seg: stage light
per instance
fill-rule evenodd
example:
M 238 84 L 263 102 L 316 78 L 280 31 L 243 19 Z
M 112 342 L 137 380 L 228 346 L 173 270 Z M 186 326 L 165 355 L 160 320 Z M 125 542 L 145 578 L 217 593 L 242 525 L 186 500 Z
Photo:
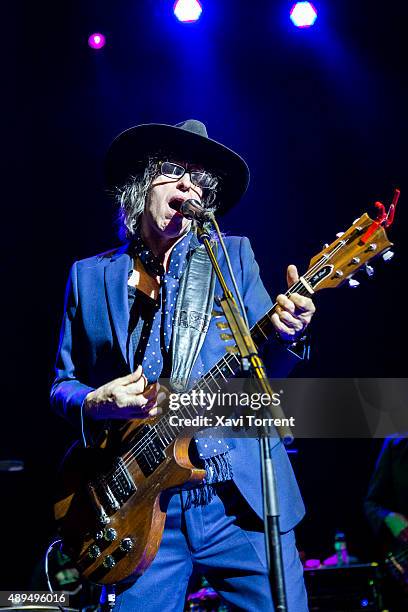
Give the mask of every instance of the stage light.
M 174 5 L 174 13 L 179 21 L 189 23 L 197 21 L 200 17 L 202 12 L 202 6 L 198 0 L 177 0 Z
M 304 28 L 312 26 L 314 24 L 317 17 L 317 12 L 314 6 L 309 2 L 302 1 L 304 2 L 298 2 L 292 6 L 290 13 L 290 18 L 295 26 Z
M 96 49 L 100 49 L 104 47 L 106 42 L 106 39 L 104 35 L 100 33 L 94 33 L 89 36 L 88 40 L 88 44 L 91 48 Z

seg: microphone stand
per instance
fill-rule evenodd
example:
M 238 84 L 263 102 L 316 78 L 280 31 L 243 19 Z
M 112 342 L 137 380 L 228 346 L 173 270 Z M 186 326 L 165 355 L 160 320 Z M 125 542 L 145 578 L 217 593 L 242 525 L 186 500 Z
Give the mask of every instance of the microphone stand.
M 287 612 L 287 600 L 283 567 L 282 550 L 279 522 L 280 516 L 274 467 L 272 461 L 270 440 L 267 428 L 262 425 L 260 433 L 260 456 L 262 472 L 262 479 L 266 552 L 269 579 L 274 606 L 276 611 Z M 204 219 L 200 220 L 195 217 L 198 222 L 197 234 L 206 249 L 222 289 L 223 297 L 217 299 L 217 305 L 221 306 L 230 328 L 240 354 L 243 370 L 249 370 L 257 381 L 262 391 L 272 397 L 273 391 L 269 383 L 263 362 L 259 356 L 251 335 L 250 331 L 241 314 L 231 291 L 228 287 L 211 246 L 210 241 L 210 236 L 203 226 Z M 281 441 L 293 440 L 293 436 L 289 426 L 276 426 Z M 282 409 L 271 404 L 270 409 L 273 418 L 280 419 L 284 416 Z M 222 238 L 219 231 L 218 225 L 212 215 L 212 220 L 222 243 Z

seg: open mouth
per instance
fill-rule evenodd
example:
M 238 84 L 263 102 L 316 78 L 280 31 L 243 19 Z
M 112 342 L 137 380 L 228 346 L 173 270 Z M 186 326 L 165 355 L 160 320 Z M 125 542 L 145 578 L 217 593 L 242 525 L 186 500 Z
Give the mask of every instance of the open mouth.
M 180 208 L 183 202 L 184 202 L 184 198 L 178 197 L 173 197 L 168 203 L 169 207 L 179 213 L 180 212 Z

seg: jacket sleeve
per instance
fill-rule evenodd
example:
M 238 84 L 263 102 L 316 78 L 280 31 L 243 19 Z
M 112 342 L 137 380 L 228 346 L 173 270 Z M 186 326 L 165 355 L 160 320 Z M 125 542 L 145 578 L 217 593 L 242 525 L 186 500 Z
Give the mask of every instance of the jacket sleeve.
M 51 390 L 51 408 L 58 414 L 68 419 L 74 427 L 80 431 L 82 427 L 82 405 L 86 396 L 93 388 L 81 383 L 78 368 L 80 361 L 80 338 L 78 333 L 80 324 L 79 317 L 77 271 L 77 263 L 73 264 L 66 288 L 64 312 L 55 367 L 55 378 Z
M 264 286 L 260 277 L 259 267 L 255 259 L 253 251 L 248 238 L 242 236 L 240 248 L 240 254 L 242 274 L 243 297 L 250 326 L 253 326 L 261 317 L 265 315 L 272 306 L 272 301 Z M 261 347 L 261 355 L 265 363 L 266 368 L 270 376 L 278 378 L 285 378 L 302 358 L 303 352 L 300 355 L 291 350 L 292 346 L 288 348 L 280 343 L 275 337 L 270 337 Z
M 392 501 L 393 494 L 392 491 L 392 480 L 391 476 L 392 466 L 392 440 L 389 438 L 384 441 L 382 449 L 376 464 L 374 472 L 371 478 L 367 495 L 364 503 L 365 513 L 370 524 L 375 533 L 378 534 L 383 526 L 385 518 L 392 511 L 387 507 Z

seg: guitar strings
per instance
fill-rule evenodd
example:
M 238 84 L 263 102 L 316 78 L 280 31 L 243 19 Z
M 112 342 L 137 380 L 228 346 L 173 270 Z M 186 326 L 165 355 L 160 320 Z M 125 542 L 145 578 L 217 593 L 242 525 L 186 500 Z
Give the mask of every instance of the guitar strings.
M 392 554 L 392 558 L 399 562 L 400 561 L 404 561 L 408 559 L 408 547 L 407 549 L 398 553 L 394 554 Z M 390 561 L 392 562 L 391 558 Z
M 134 446 L 129 449 L 123 456 L 125 466 L 128 466 L 135 457 L 136 454 L 142 451 L 153 438 L 155 434 L 159 435 L 165 433 L 169 433 L 168 428 L 173 435 L 174 426 L 169 425 L 164 415 L 152 428 L 152 429 L 136 442 Z M 222 374 L 224 366 L 217 362 L 204 378 L 196 383 L 195 388 L 202 389 L 206 387 L 212 392 L 211 388 L 207 383 L 207 379 L 212 378 L 215 382 L 217 375 Z M 230 370 L 234 376 L 237 372 L 231 367 L 235 361 L 238 365 L 240 362 L 236 355 L 226 354 L 220 359 Z M 190 402 L 185 408 L 190 417 L 194 416 L 189 413 L 188 409 L 196 409 Z M 299 291 L 306 288 L 300 283 Z M 258 327 L 262 332 L 262 325 L 256 324 Z M 114 476 L 116 472 L 111 472 L 108 476 Z M 274 304 L 271 310 L 275 308 L 277 304 Z
M 104 479 L 106 482 L 116 478 L 119 475 L 120 471 L 124 472 L 124 466 L 128 467 L 141 451 L 143 451 L 154 438 L 157 435 L 162 442 L 159 434 L 168 433 L 166 419 L 162 417 L 143 437 L 138 440 L 136 444 L 125 453 L 123 457 L 123 464 L 106 475 Z M 342 240 L 333 250 L 329 255 L 323 256 L 321 260 L 316 263 L 304 276 L 304 278 L 310 278 L 319 268 L 323 264 L 327 263 L 333 255 L 345 245 L 348 241 Z M 300 280 L 298 281 L 285 293 L 288 295 L 298 290 L 306 290 Z M 211 389 L 206 382 L 205 378 L 195 386 L 201 388 L 206 383 L 211 392 Z M 213 367 L 221 374 L 221 368 L 217 364 Z M 230 365 L 227 361 L 228 355 L 221 358 L 226 362 L 228 366 Z M 174 436 L 173 427 L 169 425 L 171 434 Z M 275 303 L 268 312 L 271 312 L 276 307 Z M 212 370 L 210 370 L 207 376 L 212 376 Z M 232 358 L 233 360 L 234 356 L 239 364 L 239 361 L 235 354 Z M 262 332 L 262 328 L 259 324 L 258 326 Z M 192 408 L 191 403 L 188 407 Z M 257 325 L 256 323 L 253 328 Z
M 124 471 L 124 467 L 128 467 L 147 446 L 153 440 L 156 435 L 160 437 L 158 429 L 162 434 L 169 426 L 171 432 L 174 427 L 164 424 L 168 415 L 163 415 L 151 429 L 138 440 L 123 456 L 123 463 L 119 467 L 112 470 L 102 477 L 102 480 L 109 483 L 119 475 L 120 471 Z M 329 254 L 323 255 L 321 259 L 305 273 L 303 277 L 306 281 L 309 279 L 329 262 L 332 257 L 350 241 L 351 238 L 341 240 L 335 248 Z M 306 291 L 303 283 L 299 280 L 293 284 L 284 295 L 288 296 L 295 292 Z M 196 383 L 195 387 L 202 388 L 200 385 L 206 383 L 211 392 L 211 389 L 206 382 L 206 378 L 209 376 L 215 377 L 212 374 L 212 370 L 216 369 L 220 372 L 218 361 L 202 380 Z M 226 354 L 219 360 L 227 362 L 228 358 L 231 357 L 231 362 L 235 357 L 239 364 L 238 356 Z M 278 302 L 275 302 L 263 318 L 276 308 Z M 262 330 L 261 326 L 256 322 L 251 331 L 257 326 Z M 193 407 L 190 403 L 188 407 Z M 231 364 L 227 363 L 228 367 Z
M 345 242 L 343 240 L 343 244 L 339 244 L 330 254 L 330 256 L 323 256 L 322 260 L 316 263 L 304 276 L 304 278 L 309 278 L 318 271 L 320 265 L 325 263 L 339 250 L 344 246 Z M 290 295 L 291 293 L 303 291 L 307 291 L 301 281 L 297 281 L 286 293 L 286 295 Z M 136 445 L 143 442 L 145 440 L 141 438 L 134 447 L 130 448 L 127 452 L 127 454 L 135 452 L 141 448 Z M 275 302 L 267 314 L 276 308 L 277 303 Z M 262 327 L 257 323 L 251 328 L 253 329 L 258 326 L 262 332 Z M 210 370 L 206 376 L 212 376 L 212 370 Z M 159 425 L 163 418 L 157 422 L 155 426 Z M 221 360 L 230 356 L 228 355 L 224 355 Z M 219 369 L 217 363 L 213 368 Z M 200 381 L 196 385 L 196 386 L 200 386 Z M 148 432 L 145 436 L 149 436 Z M 203 380 L 204 382 L 206 377 L 205 376 Z
M 160 439 L 160 433 L 163 434 L 170 426 L 170 431 L 174 436 L 173 427 L 168 424 L 165 424 L 167 415 L 164 415 L 157 423 L 124 454 L 123 459 L 123 464 L 108 473 L 103 479 L 107 482 L 115 479 L 119 475 L 120 471 L 124 471 L 124 467 L 128 467 L 141 451 L 143 451 L 157 434 Z M 340 241 L 330 254 L 326 255 L 307 271 L 303 278 L 308 279 L 330 260 L 337 252 L 346 245 L 349 239 Z M 202 385 L 206 385 L 211 390 L 206 381 L 207 376 L 212 376 L 212 370 L 216 369 L 220 374 L 222 369 L 218 367 L 218 362 L 208 373 L 202 380 L 198 382 L 195 386 L 202 389 Z M 295 292 L 304 291 L 305 288 L 301 281 L 297 281 L 286 293 L 287 296 Z M 227 366 L 231 365 L 228 361 L 228 357 L 230 362 L 235 358 L 239 364 L 239 361 L 236 355 L 225 355 L 220 359 L 225 361 Z M 267 314 L 276 308 L 277 303 L 275 302 Z M 256 323 L 252 329 L 258 326 L 262 330 L 261 324 Z M 189 404 L 190 409 L 193 406 Z

